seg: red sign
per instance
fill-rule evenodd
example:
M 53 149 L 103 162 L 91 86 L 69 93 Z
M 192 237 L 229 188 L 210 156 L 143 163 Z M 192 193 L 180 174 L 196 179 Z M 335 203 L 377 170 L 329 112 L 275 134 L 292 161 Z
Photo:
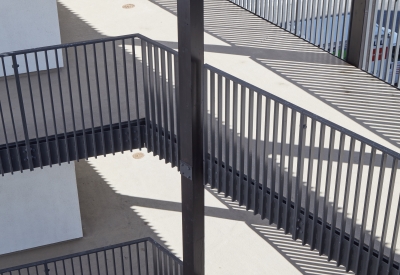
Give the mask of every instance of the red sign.
M 379 48 L 379 51 L 378 60 L 382 60 L 382 56 L 383 48 Z M 376 49 L 373 49 L 372 60 L 373 61 L 375 61 L 376 51 Z M 386 47 L 385 59 L 389 58 L 388 57 L 389 47 Z

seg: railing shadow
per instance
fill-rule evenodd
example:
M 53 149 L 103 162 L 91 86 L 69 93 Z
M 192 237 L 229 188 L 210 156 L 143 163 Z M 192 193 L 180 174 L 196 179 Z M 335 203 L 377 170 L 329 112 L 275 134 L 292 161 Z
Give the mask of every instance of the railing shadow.
M 210 52 L 246 56 L 297 86 L 362 125 L 369 130 L 396 146 L 400 145 L 400 122 L 396 115 L 400 110 L 400 92 L 395 88 L 325 52 L 282 29 L 243 9 L 228 1 L 205 1 L 205 31 L 230 45 L 229 46 L 215 45 L 205 45 L 205 51 Z M 166 0 L 151 0 L 158 6 L 176 15 L 176 1 Z M 161 42 L 173 48 L 178 48 L 174 42 Z

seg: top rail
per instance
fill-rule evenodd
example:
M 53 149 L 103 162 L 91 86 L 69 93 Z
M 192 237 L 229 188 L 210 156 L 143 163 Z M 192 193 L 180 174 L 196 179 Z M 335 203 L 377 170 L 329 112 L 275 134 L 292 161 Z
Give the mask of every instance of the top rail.
M 208 64 L 204 64 L 204 68 L 209 69 L 217 73 L 222 76 L 227 77 L 233 81 L 255 91 L 256 92 L 266 96 L 285 106 L 286 106 L 319 122 L 358 140 L 391 156 L 395 158 L 400 159 L 400 153 L 396 152 L 369 139 L 343 127 L 324 118 L 302 108 L 281 98 L 240 79 L 231 75 L 212 66 Z
M 139 38 L 156 46 L 176 56 L 178 53 L 177 51 L 170 48 L 141 34 L 135 33 L 137 34 L 133 34 L 118 36 L 103 38 L 84 41 L 81 41 L 70 43 L 61 44 L 48 46 L 29 49 L 0 53 L 0 57 L 6 57 L 43 51 L 47 51 L 57 49 L 61 49 L 79 46 L 89 45 L 98 43 L 109 42 L 125 39 L 132 38 Z

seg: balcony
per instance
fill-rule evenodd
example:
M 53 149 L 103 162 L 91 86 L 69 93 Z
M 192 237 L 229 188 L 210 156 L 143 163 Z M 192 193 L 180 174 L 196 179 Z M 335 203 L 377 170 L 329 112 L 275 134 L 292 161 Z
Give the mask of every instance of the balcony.
M 389 114 L 396 112 L 397 90 L 228 2 L 206 2 L 206 62 L 212 65 L 205 65 L 204 146 L 206 188 L 239 203 L 230 208 L 253 211 L 258 216 L 245 219 L 255 231 L 270 240 L 280 253 L 291 259 L 299 273 L 344 272 L 331 263 L 316 265 L 318 252 L 312 252 L 314 263 L 302 263 L 295 251 L 306 251 L 295 244 L 306 244 L 347 268 L 363 274 L 366 267 L 397 270 L 396 239 L 399 225 L 396 176 L 398 160 L 396 133 L 397 129 L 396 118 L 390 115 L 379 115 L 379 108 Z M 141 35 L 129 35 L 115 38 L 101 37 L 88 27 L 88 37 L 101 39 L 4 55 L 5 66 L 15 60 L 21 71 L 18 77 L 9 76 L 2 79 L 1 87 L 9 87 L 1 96 L 2 140 L 1 163 L 2 173 L 17 173 L 21 170 L 85 159 L 92 163 L 108 154 L 116 154 L 145 147 L 153 154 L 179 168 L 183 174 L 190 173 L 179 165 L 179 123 L 177 58 L 175 24 L 154 26 L 156 42 Z M 173 3 L 159 1 L 146 4 L 172 21 L 175 10 Z M 46 64 L 46 50 L 49 67 L 45 66 L 37 73 L 35 54 Z M 282 248 L 286 242 L 292 244 L 292 252 Z M 58 10 L 69 13 L 61 3 Z M 69 6 L 79 14 L 77 6 Z M 177 207 L 160 204 L 167 209 Z M 231 215 L 234 220 L 242 214 Z M 344 75 L 347 81 L 337 80 Z M 375 251 L 369 248 L 372 241 Z M 282 230 L 273 231 L 272 226 Z

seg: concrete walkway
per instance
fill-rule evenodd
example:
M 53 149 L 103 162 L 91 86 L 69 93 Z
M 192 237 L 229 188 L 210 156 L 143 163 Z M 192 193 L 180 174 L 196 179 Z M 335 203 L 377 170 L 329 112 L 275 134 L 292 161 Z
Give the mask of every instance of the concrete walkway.
M 400 127 L 396 114 L 399 110 L 399 91 L 350 66 L 315 47 L 224 0 L 206 1 L 206 32 L 205 36 L 206 62 L 315 113 L 397 151 L 397 138 Z M 0 268 L 80 251 L 146 236 L 150 236 L 163 243 L 181 258 L 180 193 L 179 174 L 161 161 L 147 154 L 141 159 L 132 159 L 132 153 L 127 153 L 77 163 L 77 176 L 85 238 L 73 241 L 0 257 Z M 211 191 L 207 191 L 206 202 L 206 274 L 344 274 L 343 270 L 302 246 L 256 217 Z M 128 10 L 122 9 L 126 1 L 60 0 L 58 5 L 62 38 L 63 43 L 134 33 L 140 33 L 173 48 L 177 49 L 176 1 L 157 0 L 151 1 L 131 0 L 135 7 Z

